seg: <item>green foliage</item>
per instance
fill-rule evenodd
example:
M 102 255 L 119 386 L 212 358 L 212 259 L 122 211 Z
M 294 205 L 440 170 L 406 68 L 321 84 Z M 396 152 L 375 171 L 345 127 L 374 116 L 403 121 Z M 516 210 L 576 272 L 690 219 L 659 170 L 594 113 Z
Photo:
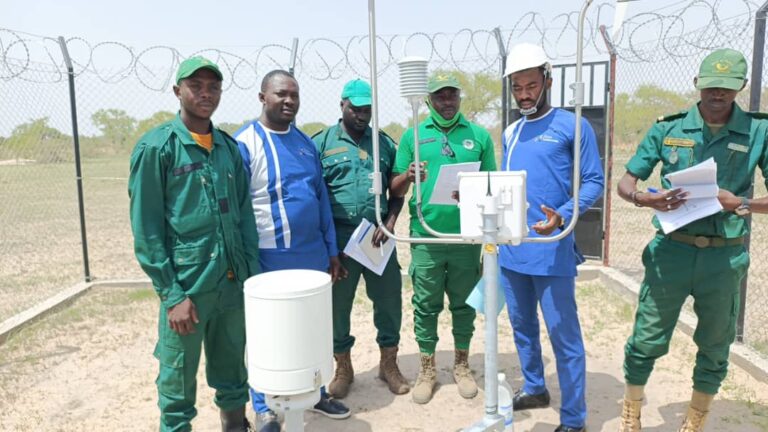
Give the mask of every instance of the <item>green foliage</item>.
M 176 115 L 175 113 L 168 111 L 158 111 L 148 118 L 143 120 L 138 121 L 135 131 L 134 138 L 132 141 L 136 141 L 142 136 L 150 130 L 155 127 L 159 126 L 159 125 L 172 120 Z
M 107 140 L 107 144 L 112 144 L 120 147 L 124 147 L 131 142 L 135 132 L 136 126 L 136 120 L 128 115 L 124 110 L 114 109 L 102 109 L 95 112 L 91 117 L 93 123 L 101 132 L 103 137 Z
M 321 131 L 327 128 L 328 126 L 321 122 L 309 122 L 299 126 L 299 129 L 307 135 L 312 136 Z
M 238 130 L 246 123 L 250 121 L 251 120 L 244 120 L 243 122 L 237 123 L 223 122 L 216 125 L 218 128 L 226 132 L 231 135 L 232 135 Z
M 633 94 L 622 93 L 617 95 L 615 99 L 615 136 L 618 145 L 627 145 L 634 146 L 638 144 L 647 131 L 659 116 L 676 113 L 689 107 L 699 98 L 696 92 L 683 93 L 683 94 L 664 89 L 654 85 L 642 85 L 636 89 Z
M 401 138 L 406 129 L 406 127 L 399 123 L 392 122 L 387 125 L 381 128 L 382 130 L 394 140 L 395 144 L 399 144 Z
M 71 137 L 50 126 L 48 117 L 41 117 L 22 124 L 13 129 L 10 137 L 0 142 L 0 159 L 29 159 L 41 162 L 57 162 L 72 159 L 71 154 L 72 141 Z

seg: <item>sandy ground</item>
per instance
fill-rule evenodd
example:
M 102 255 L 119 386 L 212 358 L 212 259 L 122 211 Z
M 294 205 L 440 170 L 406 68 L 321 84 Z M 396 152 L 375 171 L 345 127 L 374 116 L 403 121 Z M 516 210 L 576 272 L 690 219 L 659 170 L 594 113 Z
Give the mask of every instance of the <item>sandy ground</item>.
M 73 304 L 21 331 L 0 348 L 0 431 L 157 431 L 158 414 L 154 381 L 158 366 L 151 354 L 155 340 L 157 303 L 154 293 L 147 289 L 97 288 Z M 393 396 L 377 377 L 379 355 L 371 318 L 371 303 L 363 296 L 357 296 L 352 328 L 358 339 L 352 355 L 357 375 L 350 395 L 344 401 L 354 410 L 352 418 L 337 422 L 309 412 L 305 416 L 307 431 L 386 432 L 458 431 L 480 419 L 483 413 L 483 391 L 473 400 L 462 400 L 451 377 L 452 353 L 449 320 L 445 313 L 441 318 L 441 341 L 438 347 L 439 386 L 433 400 L 425 406 L 413 404 L 409 395 Z M 633 309 L 617 296 L 605 290 L 597 281 L 579 284 L 578 297 L 588 356 L 588 430 L 593 431 L 616 431 L 623 387 L 621 369 L 623 343 L 630 331 Z M 695 350 L 687 335 L 677 332 L 670 354 L 659 362 L 647 390 L 647 403 L 643 412 L 644 431 L 676 431 L 689 398 L 691 365 Z M 734 366 L 714 403 L 707 431 L 768 431 L 768 383 L 759 382 Z M 547 381 L 553 397 L 551 408 L 516 414 L 516 431 L 552 431 L 558 424 L 559 393 L 553 356 L 544 335 Z M 400 364 L 407 379 L 414 380 L 418 369 L 417 347 L 414 340 L 409 288 L 404 289 L 404 311 Z M 500 365 L 514 389 L 522 384 L 505 311 L 500 317 Z M 201 369 L 195 430 L 219 431 L 217 411 Z M 477 338 L 473 341 L 471 365 L 480 384 L 483 377 L 482 318 L 477 318 Z

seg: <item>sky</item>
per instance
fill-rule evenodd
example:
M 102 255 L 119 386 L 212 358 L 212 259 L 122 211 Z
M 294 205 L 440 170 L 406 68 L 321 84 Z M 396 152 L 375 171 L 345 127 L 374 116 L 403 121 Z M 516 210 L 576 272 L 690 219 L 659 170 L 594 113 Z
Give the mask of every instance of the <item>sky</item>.
M 299 47 L 312 38 L 330 38 L 344 45 L 349 37 L 368 34 L 368 0 L 288 0 L 258 1 L 229 0 L 217 2 L 162 0 L 99 1 L 89 0 L 0 0 L 0 53 L 16 59 L 30 55 L 33 61 L 46 62 L 50 53 L 60 65 L 60 52 L 55 44 L 37 36 L 82 38 L 69 43 L 72 58 L 86 63 L 90 52 L 83 41 L 92 45 L 110 41 L 90 57 L 92 69 L 100 71 L 102 80 L 78 81 L 78 94 L 81 129 L 90 134 L 95 130 L 89 122 L 90 114 L 100 108 L 119 108 L 138 118 L 145 118 L 160 109 L 175 110 L 169 88 L 161 93 L 111 84 L 111 70 L 120 71 L 131 58 L 120 44 L 130 48 L 135 56 L 153 46 L 174 47 L 185 57 L 205 48 L 214 48 L 236 54 L 253 62 L 259 47 L 274 43 L 289 47 L 294 36 L 299 39 Z M 445 33 L 451 35 L 463 29 L 488 30 L 498 27 L 509 30 L 537 6 L 545 27 L 556 37 L 564 22 L 558 15 L 577 11 L 584 3 L 579 0 L 378 0 L 376 4 L 376 28 L 378 36 Z M 52 91 L 34 82 L 34 74 L 31 80 L 0 81 L 0 136 L 5 136 L 18 124 L 44 116 L 51 116 L 52 124 L 61 129 L 67 128 L 66 92 L 57 87 Z M 336 97 L 341 79 L 309 79 L 313 72 L 305 68 L 302 76 L 302 113 L 305 120 L 332 122 L 338 113 L 327 109 L 328 96 Z M 219 121 L 239 122 L 252 113 L 255 94 L 251 89 L 259 79 L 255 75 L 245 91 L 230 91 L 216 115 Z M 388 80 L 382 79 L 382 124 L 391 121 L 403 122 L 408 112 L 397 95 L 396 73 L 389 73 Z M 651 11 L 668 15 L 688 4 L 693 0 L 637 0 L 626 4 L 628 17 Z M 725 17 L 746 12 L 743 2 L 760 0 L 705 0 L 717 6 Z M 172 65 L 167 51 L 156 50 L 141 57 L 141 66 L 167 68 Z M 570 64 L 575 48 L 574 29 L 569 29 L 556 49 Z M 703 8 L 694 8 L 685 13 L 686 31 L 707 22 L 697 17 L 704 14 Z M 595 0 L 590 12 L 605 11 L 600 23 L 613 23 L 613 8 L 597 8 L 602 3 L 614 4 L 614 0 Z M 367 42 L 361 39 L 354 60 L 363 67 L 367 61 Z M 160 83 L 168 75 L 137 67 L 136 73 Z M 287 51 L 273 50 L 268 53 L 276 56 L 282 68 L 287 61 Z M 9 29 L 25 40 L 25 44 L 13 44 L 15 37 L 3 29 Z M 641 39 L 659 37 L 644 29 L 637 33 Z M 409 48 L 421 49 L 425 40 L 416 38 Z M 589 52 L 585 60 L 606 60 L 605 53 L 593 58 Z M 3 69 L 0 64 L 0 79 L 14 70 Z M 332 48 L 331 62 L 340 60 Z M 316 58 L 310 56 L 305 66 Z
M 368 34 L 368 2 L 364 0 L 286 0 L 274 1 L 252 0 L 230 0 L 218 2 L 195 0 L 184 1 L 168 0 L 97 1 L 89 0 L 3 0 L 0 27 L 45 36 L 81 37 L 91 42 L 118 41 L 137 48 L 155 45 L 167 45 L 181 48 L 260 46 L 266 43 L 290 44 L 291 38 L 340 37 Z M 495 27 L 510 28 L 523 14 L 543 5 L 537 12 L 552 18 L 558 14 L 578 10 L 583 3 L 577 0 L 542 0 L 537 2 L 517 0 L 379 0 L 376 4 L 377 34 L 409 34 L 415 32 L 455 32 L 461 28 L 488 29 Z M 628 16 L 645 11 L 673 10 L 676 5 L 690 2 L 675 0 L 641 0 L 628 3 Z M 595 0 L 594 5 L 614 0 Z M 726 0 L 737 3 L 744 0 Z

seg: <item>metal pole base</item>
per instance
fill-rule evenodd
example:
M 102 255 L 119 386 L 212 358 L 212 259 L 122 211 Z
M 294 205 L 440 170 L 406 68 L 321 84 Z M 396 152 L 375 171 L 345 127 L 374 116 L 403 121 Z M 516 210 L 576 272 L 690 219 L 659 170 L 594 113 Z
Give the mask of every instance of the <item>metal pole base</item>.
M 503 432 L 505 426 L 504 421 L 504 417 L 497 415 L 483 417 L 483 420 L 463 430 L 463 432 Z
M 297 395 L 284 396 L 266 395 L 266 403 L 269 408 L 279 413 L 283 413 L 285 421 L 284 423 L 286 432 L 304 432 L 304 411 L 313 406 L 320 400 L 320 389 L 311 392 Z

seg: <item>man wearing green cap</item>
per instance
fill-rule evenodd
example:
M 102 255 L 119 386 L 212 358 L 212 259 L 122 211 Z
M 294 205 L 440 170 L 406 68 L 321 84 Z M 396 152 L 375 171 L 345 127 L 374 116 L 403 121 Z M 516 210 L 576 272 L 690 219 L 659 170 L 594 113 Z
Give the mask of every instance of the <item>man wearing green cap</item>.
M 206 347 L 207 381 L 216 391 L 214 402 L 220 407 L 222 431 L 247 431 L 249 426 L 245 416 L 245 405 L 248 399 L 247 375 L 244 363 L 245 335 L 244 310 L 242 289 L 244 280 L 258 272 L 258 236 L 250 199 L 248 181 L 236 141 L 213 126 L 210 119 L 219 104 L 222 88 L 222 75 L 217 65 L 201 57 L 191 57 L 180 64 L 173 89 L 180 102 L 180 110 L 175 119 L 151 130 L 140 138 L 130 158 L 129 192 L 131 225 L 134 237 L 135 254 L 142 268 L 150 278 L 161 302 L 158 331 L 159 337 L 154 353 L 161 366 L 156 382 L 159 396 L 160 431 L 189 431 L 195 414 L 196 378 L 202 346 Z
M 338 123 L 312 137 L 320 155 L 324 179 L 328 189 L 336 232 L 336 240 L 340 251 L 344 249 L 352 234 L 363 219 L 376 224 L 375 195 L 368 191 L 372 186 L 373 156 L 372 129 L 368 126 L 371 119 L 371 86 L 366 82 L 357 78 L 344 85 L 340 104 L 342 116 Z M 398 368 L 397 358 L 402 312 L 401 279 L 396 253 L 393 252 L 381 276 L 350 257 L 342 254 L 342 265 L 348 270 L 348 277 L 335 282 L 333 286 L 333 315 L 335 375 L 329 386 L 329 392 L 337 398 L 346 397 L 354 377 L 350 353 L 356 339 L 350 333 L 350 316 L 360 275 L 365 279 L 367 294 L 373 304 L 373 317 L 377 332 L 377 342 L 380 348 L 379 378 L 385 381 L 394 394 L 403 394 L 409 392 L 409 385 Z M 396 150 L 391 137 L 379 132 L 379 157 L 383 191 L 389 191 Z M 388 200 L 381 200 L 381 218 L 389 232 L 393 232 L 396 221 L 405 200 L 388 192 Z M 376 227 L 371 241 L 376 248 L 389 240 L 380 227 Z
M 477 393 L 477 387 L 468 364 L 469 347 L 474 329 L 475 310 L 465 302 L 480 276 L 480 245 L 415 244 L 411 246 L 412 261 L 409 269 L 414 291 L 413 297 L 415 333 L 420 352 L 420 371 L 411 393 L 414 402 L 424 404 L 430 401 L 436 384 L 435 350 L 438 340 L 437 328 L 438 316 L 443 309 L 444 295 L 448 297 L 452 317 L 455 357 L 453 375 L 462 398 L 473 398 Z M 429 203 L 441 165 L 481 161 L 480 170 L 491 171 L 496 169 L 493 143 L 488 132 L 481 127 L 466 120 L 460 112 L 461 86 L 452 74 L 438 73 L 429 78 L 427 105 L 431 114 L 418 125 L 420 164 L 423 203 L 417 203 L 414 195 L 409 202 L 411 218 L 410 230 L 413 237 L 433 237 L 419 220 L 417 206 L 421 205 L 424 220 L 429 227 L 438 232 L 455 234 L 459 232 L 459 211 L 457 205 L 437 205 Z M 391 190 L 395 196 L 404 196 L 416 178 L 416 165 L 414 159 L 414 131 L 411 127 L 403 135 L 397 153 Z
M 735 337 L 739 304 L 739 286 L 749 266 L 749 256 L 744 246 L 744 237 L 748 230 L 745 219 L 751 212 L 768 213 L 768 197 L 747 199 L 757 165 L 768 179 L 768 114 L 746 113 L 733 101 L 746 84 L 747 63 L 742 54 L 732 49 L 720 49 L 708 55 L 703 61 L 694 83 L 700 94 L 700 101 L 687 111 L 660 118 L 647 134 L 626 166 L 627 171 L 618 185 L 618 195 L 640 207 L 648 207 L 661 212 L 673 211 L 685 204 L 689 192 L 680 188 L 672 189 L 664 176 L 713 158 L 717 165 L 718 199 L 723 208 L 721 212 L 692 222 L 666 235 L 655 216 L 653 222 L 658 232 L 643 251 L 645 274 L 641 287 L 633 332 L 626 344 L 624 367 L 626 386 L 620 431 L 640 431 L 640 413 L 645 385 L 657 359 L 667 353 L 670 340 L 682 306 L 688 296 L 692 296 L 698 321 L 693 339 L 698 348 L 693 375 L 693 395 L 680 431 L 701 431 L 712 400 L 727 372 L 729 348 Z M 637 189 L 637 181 L 648 179 L 657 163 L 661 163 L 661 189 L 645 191 Z

